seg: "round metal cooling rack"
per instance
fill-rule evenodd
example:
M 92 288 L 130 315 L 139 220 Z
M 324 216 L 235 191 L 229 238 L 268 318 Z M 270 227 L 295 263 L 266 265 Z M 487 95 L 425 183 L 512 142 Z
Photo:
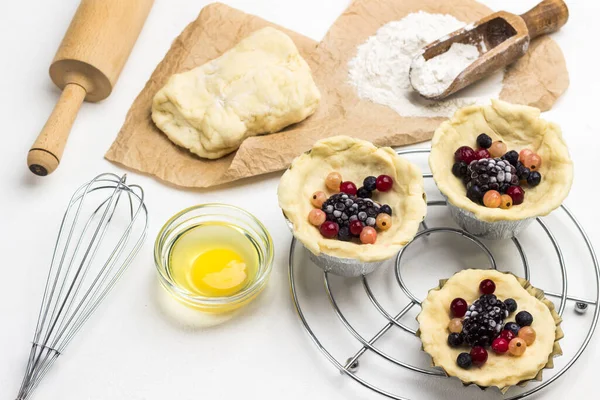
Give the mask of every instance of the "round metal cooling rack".
M 393 327 L 397 327 L 409 334 L 415 335 L 416 331 L 402 323 L 401 319 L 415 306 L 420 306 L 421 300 L 410 291 L 402 276 L 402 259 L 405 252 L 416 241 L 426 236 L 443 233 L 457 235 L 477 245 L 488 257 L 491 268 L 496 269 L 496 262 L 492 253 L 485 244 L 476 237 L 463 230 L 445 227 L 429 228 L 424 220 L 421 230 L 412 241 L 397 254 L 395 265 L 395 277 L 401 289 L 410 301 L 399 313 L 393 316 L 386 311 L 376 298 L 370 287 L 367 275 L 361 278 L 364 289 L 373 306 L 388 322 L 372 337 L 367 339 L 360 335 L 343 314 L 332 292 L 328 273 L 324 272 L 324 287 L 335 313 L 350 334 L 362 344 L 362 348 L 344 362 L 340 362 L 324 347 L 311 328 L 302 310 L 296 289 L 294 267 L 294 256 L 297 243 L 295 237 L 291 242 L 289 258 L 289 282 L 294 303 L 298 314 L 305 329 L 314 343 L 327 359 L 343 373 L 362 385 L 384 396 L 399 400 L 409 400 L 409 399 L 382 389 L 359 376 L 359 359 L 366 351 L 371 351 L 393 364 L 411 371 L 432 376 L 446 376 L 441 370 L 419 368 L 390 356 L 375 346 L 375 343 Z M 596 298 L 592 300 L 569 295 L 567 290 L 568 286 L 567 272 L 562 251 L 556 239 L 544 221 L 540 217 L 536 219 L 546 234 L 555 249 L 561 271 L 562 291 L 558 293 L 544 290 L 545 295 L 561 300 L 556 312 L 562 316 L 568 301 L 573 302 L 576 314 L 584 314 L 590 306 L 594 306 L 594 314 L 588 331 L 580 347 L 562 369 L 530 390 L 518 394 L 504 400 L 515 400 L 525 398 L 544 389 L 563 375 L 579 358 L 589 343 L 596 328 L 600 312 L 600 267 L 591 242 L 581 225 L 569 210 L 563 204 L 561 207 L 579 232 L 590 254 L 594 269 L 596 288 Z M 530 280 L 530 267 L 525 253 L 518 238 L 511 239 L 520 256 L 526 280 Z M 428 153 L 430 149 L 414 149 L 410 150 L 397 151 L 398 155 Z M 446 201 L 428 201 L 428 207 L 446 206 Z M 425 173 L 423 178 L 432 178 L 432 173 Z

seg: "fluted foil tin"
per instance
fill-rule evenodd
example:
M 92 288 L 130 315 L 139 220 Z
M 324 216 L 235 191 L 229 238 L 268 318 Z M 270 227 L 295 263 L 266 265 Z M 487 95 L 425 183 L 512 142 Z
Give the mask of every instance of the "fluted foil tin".
M 320 268 L 329 273 L 340 276 L 349 277 L 357 277 L 368 274 L 374 271 L 379 267 L 384 264 L 386 260 L 375 262 L 363 262 L 359 260 L 346 258 L 341 258 L 321 253 L 317 255 L 308 250 L 310 260 Z M 294 235 L 293 224 L 289 221 L 284 212 L 284 217 L 288 227 Z
M 462 209 L 454 205 L 447 201 L 447 205 L 453 219 L 461 228 L 475 236 L 485 239 L 490 239 L 494 240 L 501 239 L 509 239 L 515 237 L 534 221 L 535 218 L 529 218 L 521 220 L 511 221 L 505 221 L 487 222 L 479 220 L 472 212 Z

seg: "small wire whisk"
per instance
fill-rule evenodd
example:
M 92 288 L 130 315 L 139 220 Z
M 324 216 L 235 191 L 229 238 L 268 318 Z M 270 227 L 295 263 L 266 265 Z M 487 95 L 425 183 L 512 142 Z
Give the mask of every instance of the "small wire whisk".
M 62 220 L 52 259 L 25 374 L 16 400 L 25 400 L 29 398 L 54 363 L 125 271 L 139 250 L 145 237 L 148 223 L 148 215 L 144 200 L 144 191 L 139 185 L 126 185 L 126 176 L 105 173 L 98 176 L 78 189 L 72 197 Z

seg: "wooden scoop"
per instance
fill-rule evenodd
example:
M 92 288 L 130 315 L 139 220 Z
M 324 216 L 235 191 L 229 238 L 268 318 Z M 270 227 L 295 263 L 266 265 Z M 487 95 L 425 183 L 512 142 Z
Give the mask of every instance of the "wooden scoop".
M 27 161 L 30 170 L 37 175 L 44 176 L 54 171 L 58 167 L 71 128 L 83 101 L 97 102 L 109 96 L 140 32 L 154 0 L 82 0 L 58 50 L 50 69 L 50 75 L 54 83 L 64 91 L 49 118 L 28 154 Z
M 531 40 L 541 35 L 555 32 L 567 22 L 569 14 L 568 9 L 563 0 L 545 0 L 521 16 L 503 11 L 497 12 L 450 34 L 426 46 L 418 56 L 428 60 L 448 51 L 452 44 L 459 43 L 475 45 L 480 53 L 480 57 L 459 74 L 442 94 L 432 96 L 419 93 L 424 97 L 431 100 L 441 100 L 494 72 L 517 60 L 527 52 Z M 412 66 L 409 73 L 412 74 Z

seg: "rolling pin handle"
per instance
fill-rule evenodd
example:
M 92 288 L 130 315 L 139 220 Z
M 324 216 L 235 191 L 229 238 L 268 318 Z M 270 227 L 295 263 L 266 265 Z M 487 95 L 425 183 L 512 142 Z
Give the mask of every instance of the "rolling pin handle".
M 530 39 L 533 39 L 539 36 L 557 31 L 567 22 L 569 15 L 569 11 L 567 6 L 563 0 L 545 0 L 521 16 L 526 23 L 529 33 Z
M 69 134 L 78 112 L 83 102 L 87 92 L 80 84 L 70 83 L 65 86 L 59 99 L 47 121 L 37 139 L 28 153 L 27 162 L 29 169 L 35 174 L 41 176 L 45 176 L 53 172 L 59 165 Z

